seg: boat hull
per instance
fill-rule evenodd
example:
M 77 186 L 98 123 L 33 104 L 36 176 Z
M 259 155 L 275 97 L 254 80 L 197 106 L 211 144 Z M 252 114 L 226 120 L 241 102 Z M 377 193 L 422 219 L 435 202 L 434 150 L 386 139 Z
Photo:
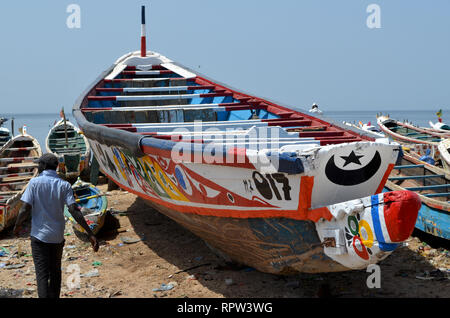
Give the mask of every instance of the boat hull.
M 401 147 L 386 140 L 378 141 L 371 137 L 264 99 L 237 91 L 198 74 L 156 53 L 143 58 L 131 53 L 121 58 L 90 85 L 75 103 L 73 114 L 89 143 L 102 172 L 122 188 L 144 199 L 157 209 L 202 238 L 215 250 L 233 260 L 266 272 L 280 274 L 299 272 L 323 272 L 361 269 L 384 258 L 411 233 L 419 205 L 417 197 L 406 191 L 380 195 L 388 176 L 401 154 Z M 189 91 L 193 89 L 195 94 L 165 93 L 175 89 L 172 84 L 186 85 L 187 79 L 195 85 L 184 87 Z M 402 235 L 387 232 L 400 226 Z M 214 111 L 207 110 L 217 106 L 222 108 Z M 403 228 L 400 224 L 409 224 L 411 228 Z M 165 77 L 171 74 L 173 81 Z
M 106 196 L 102 194 L 100 190 L 90 183 L 84 182 L 79 179 L 72 185 L 74 192 L 78 207 L 82 209 L 82 214 L 86 208 L 87 212 L 84 213 L 84 217 L 88 225 L 94 234 L 97 234 L 103 226 L 105 220 L 108 204 Z M 70 214 L 66 205 L 65 207 L 64 214 L 71 222 L 75 230 L 86 235 L 86 232 L 73 218 Z
M 33 160 L 39 158 L 42 154 L 40 146 L 37 140 L 33 137 L 27 134 L 14 136 L 5 144 L 0 151 L 0 232 L 14 224 L 22 204 L 21 197 L 27 186 L 30 179 L 38 175 L 37 164 L 33 164 Z
M 167 216 L 202 239 L 218 255 L 226 260 L 246 265 L 263 272 L 281 275 L 289 275 L 301 272 L 308 273 L 339 272 L 365 268 L 370 264 L 378 262 L 390 255 L 398 246 L 400 242 L 406 240 L 412 232 L 413 226 L 402 232 L 402 237 L 397 238 L 398 242 L 392 242 L 386 230 L 390 225 L 385 220 L 380 226 L 379 219 L 387 220 L 389 204 L 382 204 L 390 202 L 387 195 L 381 194 L 350 202 L 345 202 L 326 207 L 336 215 L 330 221 L 322 219 L 317 222 L 284 218 L 243 218 L 221 217 L 182 213 L 141 196 L 146 204 Z M 404 191 L 389 192 L 389 195 L 404 197 L 395 200 L 398 210 L 408 213 L 408 217 L 394 218 L 392 222 L 415 222 L 420 201 L 413 193 Z M 130 192 L 138 194 L 130 188 L 115 181 L 117 185 Z M 326 243 L 331 239 L 330 247 Z
M 258 192 L 257 182 L 263 180 L 251 177 L 269 175 L 250 169 L 224 167 L 201 164 L 176 164 L 169 158 L 148 155 L 138 157 L 118 147 L 108 147 L 94 140 L 90 140 L 93 152 L 99 162 L 101 171 L 122 188 L 143 198 L 148 204 L 169 217 L 201 238 L 221 254 L 232 260 L 255 268 L 263 272 L 278 274 L 333 272 L 365 268 L 368 264 L 377 262 L 391 253 L 394 247 L 389 243 L 380 248 L 373 227 L 371 203 L 362 204 L 367 208 L 368 221 L 364 223 L 366 227 L 364 231 L 372 233 L 371 239 L 365 240 L 376 243 L 368 243 L 373 250 L 370 257 L 362 239 L 353 239 L 354 236 L 362 236 L 354 230 L 349 242 L 343 240 L 350 217 L 357 219 L 355 213 L 365 211 L 358 202 L 346 202 L 345 207 L 349 210 L 342 215 L 333 215 L 334 211 L 342 211 L 332 203 L 359 199 L 362 195 L 355 189 L 360 188 L 365 192 L 376 193 L 385 180 L 399 153 L 392 148 L 391 160 L 379 173 L 379 178 L 372 182 L 366 183 L 364 187 L 354 186 L 355 191 L 348 191 L 348 186 L 342 186 L 343 191 L 339 192 L 334 184 L 334 194 L 330 191 L 328 196 L 322 195 L 326 185 L 320 174 L 322 160 L 324 169 L 331 156 L 337 155 L 333 151 L 321 160 L 319 154 L 315 159 L 315 169 L 308 175 L 286 175 L 285 191 L 289 188 L 289 201 L 279 182 L 279 201 L 274 193 L 269 201 L 268 191 L 265 198 Z M 342 241 L 339 250 L 327 254 L 323 244 L 331 227 L 337 235 L 335 241 Z M 350 149 L 361 149 L 361 145 L 355 144 L 334 147 L 348 153 Z M 317 183 L 304 181 L 313 179 L 317 176 Z M 214 182 L 204 177 L 214 175 Z M 372 143 L 371 152 L 371 158 L 376 145 Z M 232 201 L 241 205 L 233 205 Z

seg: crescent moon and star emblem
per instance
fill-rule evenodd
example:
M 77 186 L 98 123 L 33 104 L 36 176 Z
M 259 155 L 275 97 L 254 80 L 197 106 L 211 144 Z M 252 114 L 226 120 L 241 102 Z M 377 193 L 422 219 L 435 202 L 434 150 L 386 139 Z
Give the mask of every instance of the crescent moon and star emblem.
M 328 179 L 332 182 L 339 185 L 346 186 L 351 186 L 360 184 L 367 181 L 374 176 L 379 169 L 381 164 L 381 156 L 377 150 L 374 156 L 367 165 L 357 169 L 352 170 L 348 170 L 342 169 L 337 166 L 335 162 L 335 155 L 331 156 L 326 165 L 325 169 L 325 173 Z M 341 156 L 339 157 L 345 161 L 342 167 L 346 167 L 347 165 L 352 164 L 362 166 L 360 159 L 364 157 L 364 155 L 356 155 L 353 149 L 348 156 Z

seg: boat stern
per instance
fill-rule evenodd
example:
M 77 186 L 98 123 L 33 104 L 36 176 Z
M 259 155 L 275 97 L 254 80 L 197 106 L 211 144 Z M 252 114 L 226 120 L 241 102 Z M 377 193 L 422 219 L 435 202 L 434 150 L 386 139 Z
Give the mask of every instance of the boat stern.
M 416 193 L 409 191 L 393 191 L 328 206 L 327 208 L 334 217 L 330 220 L 321 219 L 315 224 L 321 242 L 324 247 L 324 253 L 333 260 L 350 269 L 364 269 L 370 264 L 374 264 L 384 259 L 390 254 L 403 242 L 408 239 L 414 228 L 421 204 L 421 200 Z

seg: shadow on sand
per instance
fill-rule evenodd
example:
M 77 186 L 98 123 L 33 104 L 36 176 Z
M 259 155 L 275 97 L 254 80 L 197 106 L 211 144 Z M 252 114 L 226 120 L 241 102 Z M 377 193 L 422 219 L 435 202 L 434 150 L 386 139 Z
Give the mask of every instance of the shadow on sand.
M 173 275 L 195 275 L 199 282 L 210 290 L 228 297 L 280 298 L 285 297 L 450 297 L 448 278 L 442 277 L 437 277 L 430 279 L 423 279 L 424 273 L 434 273 L 437 269 L 426 258 L 405 246 L 400 247 L 384 260 L 379 263 L 381 272 L 381 288 L 367 288 L 367 281 L 372 273 L 365 270 L 358 270 L 336 273 L 310 274 L 299 274 L 291 276 L 281 276 L 259 272 L 249 267 L 232 265 L 226 263 L 212 252 L 202 240 L 169 218 L 146 205 L 142 199 L 136 197 L 136 201 L 128 208 L 131 213 L 127 216 L 136 233 L 143 237 L 143 242 L 160 257 L 184 271 Z M 439 240 L 433 240 L 432 247 L 438 248 Z

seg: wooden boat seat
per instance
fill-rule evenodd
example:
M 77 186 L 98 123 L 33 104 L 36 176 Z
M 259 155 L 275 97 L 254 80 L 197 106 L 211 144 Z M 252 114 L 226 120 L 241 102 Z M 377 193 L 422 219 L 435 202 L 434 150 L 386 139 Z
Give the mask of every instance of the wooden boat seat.
M 402 169 L 419 168 L 424 168 L 424 164 L 417 164 L 413 165 L 408 165 L 394 166 L 394 169 Z
M 88 101 L 116 101 L 120 102 L 133 101 L 150 101 L 173 100 L 181 100 L 199 98 L 218 97 L 222 97 L 231 96 L 234 94 L 230 93 L 214 93 L 192 94 L 166 95 L 144 95 L 132 96 L 128 95 L 110 96 L 91 96 L 93 95 L 88 96 Z
M 27 147 L 11 148 L 7 148 L 3 150 L 7 151 L 25 151 L 37 149 L 38 148 L 34 146 L 32 147 Z
M 2 179 L 4 180 L 8 178 L 23 176 L 30 176 L 34 174 L 34 172 L 19 172 L 21 173 L 16 173 L 0 175 L 0 179 Z
M 443 193 L 437 193 L 423 194 L 424 196 L 429 197 L 439 197 L 450 196 L 450 192 L 447 192 Z
M 28 183 L 28 181 L 23 181 L 19 182 L 14 182 L 4 183 L 0 183 L 0 187 L 7 186 L 9 186 L 24 185 Z
M 0 162 L 7 162 L 24 161 L 30 161 L 40 158 L 38 157 L 8 157 L 4 158 L 0 158 Z
M 24 162 L 22 163 L 12 163 L 7 165 L 7 168 L 13 169 L 14 168 L 37 168 L 38 166 L 38 164 L 31 164 L 28 162 Z
M 392 177 L 387 178 L 392 181 L 400 180 L 415 179 L 420 179 L 435 178 L 439 178 L 439 177 L 443 178 L 446 176 L 441 174 L 442 175 L 426 175 L 410 176 Z
M 450 184 L 444 184 L 440 185 L 431 185 L 427 186 L 413 187 L 408 187 L 404 189 L 408 190 L 413 191 L 432 190 L 446 188 L 450 187 Z
M 121 92 L 126 93 L 147 92 L 170 92 L 174 91 L 176 92 L 181 91 L 208 90 L 212 90 L 216 87 L 213 85 L 194 85 L 192 86 L 180 86 L 158 87 L 132 87 L 110 88 L 96 88 L 96 91 L 101 92 Z
M 4 183 L 7 183 L 20 181 L 25 180 L 29 180 L 33 178 L 33 176 L 27 176 L 23 175 L 25 176 L 19 176 L 9 177 L 1 178 Z

